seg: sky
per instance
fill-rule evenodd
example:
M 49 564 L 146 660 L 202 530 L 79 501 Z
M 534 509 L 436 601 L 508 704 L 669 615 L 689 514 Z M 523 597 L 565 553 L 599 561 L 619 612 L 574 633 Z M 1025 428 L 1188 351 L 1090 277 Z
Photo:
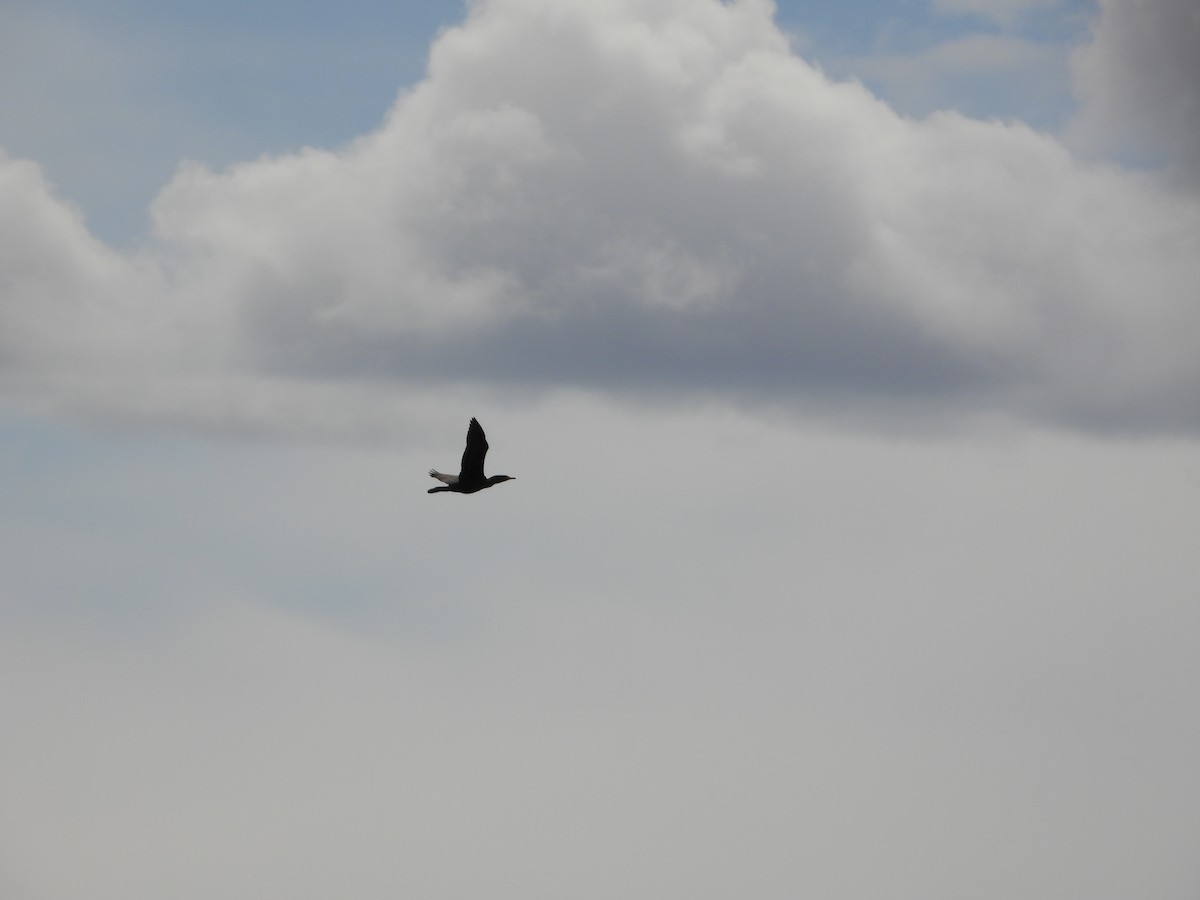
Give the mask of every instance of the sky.
M 1191 0 L 877 0 L 865 3 L 686 0 L 518 0 L 276 3 L 0 2 L 0 533 L 0 895 L 36 900 L 264 897 L 610 898 L 1194 898 L 1200 890 L 1200 353 L 1200 16 Z M 488 471 L 517 478 L 474 496 L 428 495 L 428 468 L 453 471 L 472 415 L 488 429 Z

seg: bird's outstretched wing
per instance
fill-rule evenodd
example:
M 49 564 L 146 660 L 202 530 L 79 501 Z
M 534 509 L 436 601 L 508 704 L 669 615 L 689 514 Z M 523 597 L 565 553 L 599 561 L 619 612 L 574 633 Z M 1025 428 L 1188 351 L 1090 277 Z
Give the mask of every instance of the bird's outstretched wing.
M 489 447 L 483 430 L 477 419 L 471 418 L 466 439 L 466 445 L 462 458 L 459 480 L 465 483 L 484 480 L 484 460 Z

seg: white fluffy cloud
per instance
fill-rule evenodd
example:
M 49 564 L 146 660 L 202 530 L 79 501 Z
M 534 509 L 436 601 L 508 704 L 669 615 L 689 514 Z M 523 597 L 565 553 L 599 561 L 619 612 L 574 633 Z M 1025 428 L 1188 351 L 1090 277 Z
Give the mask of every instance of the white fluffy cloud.
M 943 114 L 921 121 L 903 119 L 857 84 L 834 82 L 793 54 L 765 2 L 487 0 L 434 46 L 427 79 L 400 97 L 379 129 L 347 147 L 251 161 L 220 173 L 185 165 L 154 204 L 155 242 L 136 257 L 122 258 L 93 241 L 27 163 L 5 160 L 0 224 L 30 245 L 6 249 L 0 311 L 9 337 L 4 376 L 9 392 L 63 394 L 63 353 L 81 348 L 92 375 L 78 402 L 110 410 L 159 410 L 175 382 L 180 404 L 204 407 L 206 419 L 245 415 L 236 398 L 267 389 L 455 383 L 712 393 L 800 406 L 830 401 L 1008 412 L 1065 421 L 1157 428 L 1196 428 L 1200 316 L 1191 297 L 1200 278 L 1200 205 L 1145 178 L 1081 165 L 1055 140 L 1025 127 Z M 222 400 L 205 397 L 205 386 L 220 384 Z

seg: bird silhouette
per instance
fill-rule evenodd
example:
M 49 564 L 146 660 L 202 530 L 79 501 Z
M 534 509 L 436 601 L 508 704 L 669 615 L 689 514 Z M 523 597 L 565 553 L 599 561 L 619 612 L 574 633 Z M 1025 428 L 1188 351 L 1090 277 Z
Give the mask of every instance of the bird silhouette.
M 473 493 L 507 480 L 513 480 L 512 476 L 502 475 L 484 476 L 484 461 L 489 447 L 482 427 L 476 418 L 471 418 L 466 437 L 466 445 L 462 458 L 460 472 L 457 476 L 443 473 L 431 469 L 428 474 L 446 484 L 429 489 L 427 493 L 446 492 Z

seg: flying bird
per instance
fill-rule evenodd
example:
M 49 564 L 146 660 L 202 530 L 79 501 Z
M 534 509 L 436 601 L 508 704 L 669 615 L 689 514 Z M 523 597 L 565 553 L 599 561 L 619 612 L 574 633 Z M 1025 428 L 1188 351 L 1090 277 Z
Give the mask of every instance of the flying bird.
M 465 449 L 462 458 L 460 472 L 457 476 L 443 473 L 431 469 L 429 473 L 432 477 L 445 483 L 445 486 L 440 486 L 429 489 L 427 493 L 446 492 L 473 493 L 507 480 L 513 480 L 512 476 L 502 475 L 484 476 L 484 460 L 489 447 L 485 434 L 477 419 L 471 418 L 467 433 Z

